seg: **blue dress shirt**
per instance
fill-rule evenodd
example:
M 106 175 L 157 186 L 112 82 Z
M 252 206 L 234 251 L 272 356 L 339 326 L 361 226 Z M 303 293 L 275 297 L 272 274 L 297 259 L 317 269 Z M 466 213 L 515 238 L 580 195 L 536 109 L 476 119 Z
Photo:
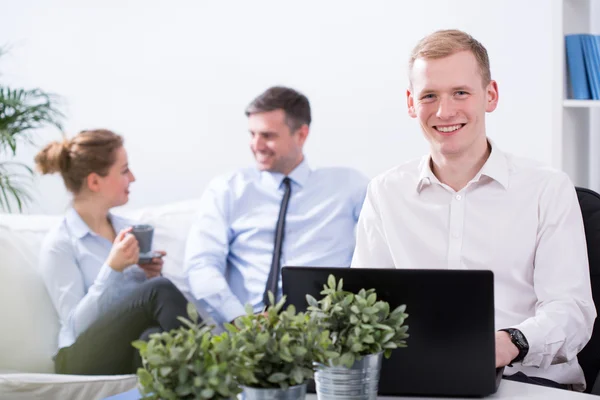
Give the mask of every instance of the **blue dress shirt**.
M 284 175 L 280 173 L 262 172 L 253 167 L 212 180 L 202 198 L 198 215 L 190 230 L 186 246 L 185 267 L 192 295 L 217 323 L 228 322 L 245 313 L 243 306 L 249 302 L 257 313 L 264 305 L 262 300 L 272 260 L 276 225 L 284 189 L 282 182 Z M 329 168 L 313 170 L 304 161 L 288 175 L 291 180 L 291 196 L 287 211 L 281 265 L 306 266 L 329 266 L 350 267 L 355 243 L 355 228 L 365 196 L 368 179 L 357 171 L 346 168 Z M 281 295 L 281 280 L 278 288 Z
M 112 242 L 91 231 L 75 210 L 70 208 L 59 225 L 50 231 L 43 241 L 40 256 L 40 271 L 51 299 L 59 316 L 61 327 L 58 342 L 58 348 L 67 347 L 74 343 L 77 337 L 102 315 L 131 291 L 135 287 L 146 280 L 144 272 L 136 265 L 130 266 L 122 272 L 115 271 L 105 263 L 112 247 Z M 117 232 L 132 225 L 128 220 L 109 213 L 114 230 Z

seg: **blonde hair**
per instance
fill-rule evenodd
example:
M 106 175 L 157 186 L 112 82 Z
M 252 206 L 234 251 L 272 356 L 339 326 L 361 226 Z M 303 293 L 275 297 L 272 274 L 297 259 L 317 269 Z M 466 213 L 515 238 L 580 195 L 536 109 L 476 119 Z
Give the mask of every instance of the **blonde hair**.
M 43 174 L 60 173 L 67 189 L 75 194 L 79 193 L 87 176 L 91 173 L 96 173 L 101 176 L 106 176 L 110 167 L 114 164 L 116 157 L 116 150 L 123 146 L 123 138 L 111 131 L 103 129 L 82 131 L 70 140 L 56 141 L 45 146 L 35 157 L 36 168 Z
M 439 30 L 421 39 L 412 52 L 409 61 L 409 80 L 415 60 L 419 58 L 428 59 L 440 59 L 454 54 L 461 51 L 470 51 L 475 57 L 479 66 L 484 88 L 490 83 L 491 79 L 490 63 L 486 48 L 478 41 L 468 34 L 459 30 Z

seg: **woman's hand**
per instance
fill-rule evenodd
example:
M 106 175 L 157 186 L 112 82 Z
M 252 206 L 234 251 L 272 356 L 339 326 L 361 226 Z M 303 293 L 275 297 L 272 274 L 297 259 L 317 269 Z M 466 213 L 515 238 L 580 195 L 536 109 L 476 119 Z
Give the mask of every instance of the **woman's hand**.
M 136 238 L 130 233 L 132 228 L 130 227 L 119 232 L 114 242 L 106 262 L 109 267 L 116 271 L 121 272 L 129 266 L 138 262 L 139 256 L 139 245 Z
M 146 275 L 147 278 L 150 279 L 161 275 L 162 270 L 164 262 L 162 257 L 154 257 L 150 263 L 144 264 L 139 265 Z M 164 251 L 156 251 L 164 257 L 167 253 Z

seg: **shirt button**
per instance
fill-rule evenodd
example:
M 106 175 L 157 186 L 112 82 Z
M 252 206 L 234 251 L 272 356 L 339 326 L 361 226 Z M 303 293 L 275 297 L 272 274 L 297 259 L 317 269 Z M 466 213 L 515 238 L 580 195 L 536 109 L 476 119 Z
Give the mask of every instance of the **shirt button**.
M 460 236 L 460 232 L 456 231 L 457 232 L 453 232 L 452 235 L 454 238 L 459 238 Z
M 462 198 L 463 197 L 459 194 L 458 194 L 455 196 L 456 200 L 459 200 L 459 202 Z

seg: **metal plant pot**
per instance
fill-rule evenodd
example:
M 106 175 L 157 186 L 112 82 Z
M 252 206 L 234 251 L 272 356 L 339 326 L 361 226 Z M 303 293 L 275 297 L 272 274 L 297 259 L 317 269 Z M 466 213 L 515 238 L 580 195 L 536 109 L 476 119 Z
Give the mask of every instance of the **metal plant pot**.
M 292 386 L 287 389 L 275 388 L 265 389 L 267 388 L 258 388 L 245 386 L 241 386 L 243 390 L 241 394 L 241 400 L 304 400 L 306 396 L 306 383 L 303 384 Z
M 315 378 L 317 396 L 319 400 L 376 400 L 377 398 L 379 379 L 382 362 L 382 352 L 365 356 L 361 360 L 357 361 L 349 368 L 341 366 L 336 367 L 332 367 L 319 363 L 314 363 L 315 369 Z

